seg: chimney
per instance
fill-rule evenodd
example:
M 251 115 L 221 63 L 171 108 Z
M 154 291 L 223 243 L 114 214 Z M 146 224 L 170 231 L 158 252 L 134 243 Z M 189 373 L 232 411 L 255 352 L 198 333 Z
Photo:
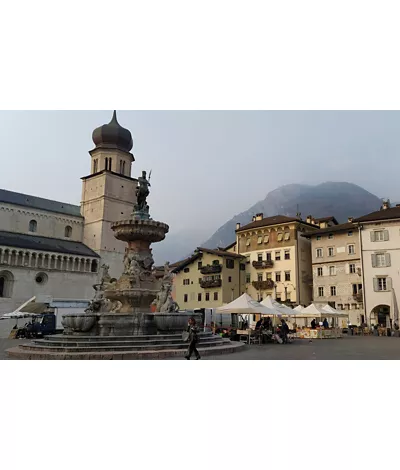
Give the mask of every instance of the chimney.
M 383 200 L 382 210 L 386 210 L 390 208 L 390 201 L 388 198 L 387 200 Z
M 258 213 L 257 215 L 256 213 L 255 220 L 258 221 L 259 221 L 263 219 L 263 213 Z
M 236 222 L 236 230 L 239 230 L 241 226 L 242 225 L 238 222 L 237 224 Z
M 311 215 L 307 215 L 306 220 L 307 223 L 310 224 L 312 223 L 312 217 Z
M 354 219 L 352 218 L 354 217 L 348 217 L 348 223 L 352 223 Z
M 256 220 L 256 216 L 253 216 L 252 218 L 252 222 L 255 222 Z

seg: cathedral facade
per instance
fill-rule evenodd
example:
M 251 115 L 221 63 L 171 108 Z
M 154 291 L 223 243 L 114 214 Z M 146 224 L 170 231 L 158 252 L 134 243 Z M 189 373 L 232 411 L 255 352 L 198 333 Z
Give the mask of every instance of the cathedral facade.
M 111 225 L 116 220 L 129 218 L 136 201 L 137 179 L 131 177 L 132 164 L 135 158 L 131 152 L 133 145 L 131 133 L 120 125 L 114 112 L 111 122 L 94 130 L 92 137 L 95 147 L 89 152 L 91 159 L 91 173 L 82 178 L 82 194 L 80 206 L 45 199 L 0 189 L 0 314 L 11 312 L 34 296 L 47 295 L 57 299 L 88 300 L 93 297 L 93 285 L 98 282 L 102 264 L 110 266 L 110 276 L 117 278 L 122 274 L 125 244 L 114 237 Z

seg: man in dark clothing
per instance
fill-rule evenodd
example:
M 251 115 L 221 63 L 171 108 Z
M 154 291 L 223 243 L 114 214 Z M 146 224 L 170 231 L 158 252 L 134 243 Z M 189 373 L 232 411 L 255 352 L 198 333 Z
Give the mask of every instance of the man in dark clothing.
M 285 320 L 282 320 L 281 330 L 282 338 L 284 344 L 287 344 L 288 340 L 288 338 L 289 328 Z
M 257 330 L 261 328 L 262 320 L 261 318 L 256 324 L 256 325 L 255 329 Z
M 316 321 L 314 318 L 311 322 L 311 327 L 312 329 L 316 329 Z
M 195 320 L 192 316 L 189 320 L 187 331 L 189 334 L 189 346 L 187 352 L 185 356 L 187 360 L 190 360 L 192 354 L 194 353 L 196 357 L 196 361 L 200 359 L 200 355 L 196 347 L 198 342 L 198 331 Z

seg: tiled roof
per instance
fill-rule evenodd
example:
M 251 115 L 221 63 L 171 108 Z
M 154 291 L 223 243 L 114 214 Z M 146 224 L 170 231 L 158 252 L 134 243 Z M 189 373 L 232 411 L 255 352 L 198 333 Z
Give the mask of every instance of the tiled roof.
M 172 271 L 173 273 L 177 273 L 201 257 L 203 252 L 227 258 L 244 259 L 245 257 L 241 255 L 234 253 L 227 252 L 222 250 L 215 250 L 204 248 L 199 247 L 193 255 L 179 263 L 175 263 L 176 267 Z
M 88 247 L 82 243 L 70 240 L 65 240 L 25 234 L 2 231 L 0 231 L 0 245 L 5 246 L 30 250 L 35 250 L 52 252 L 82 256 L 87 256 L 99 258 L 100 256 Z
M 38 209 L 41 210 L 63 214 L 82 218 L 80 211 L 80 207 L 75 205 L 46 199 L 38 197 L 10 191 L 2 189 L 0 189 L 0 202 Z
M 354 222 L 360 222 L 375 221 L 394 219 L 400 219 L 400 206 L 390 207 L 392 208 L 383 209 L 379 210 L 366 215 L 356 219 L 354 219 Z
M 329 227 L 325 228 L 314 231 L 307 232 L 303 234 L 302 235 L 302 236 L 307 237 L 318 235 L 328 234 L 331 233 L 349 231 L 353 230 L 354 231 L 358 230 L 356 226 L 352 223 L 345 223 L 343 224 L 336 225 Z
M 240 232 L 245 230 L 257 228 L 264 227 L 272 225 L 284 224 L 294 222 L 298 222 L 308 226 L 315 227 L 315 225 L 310 224 L 301 219 L 295 217 L 291 217 L 280 215 L 265 218 L 250 223 L 236 230 L 236 232 Z
M 333 222 L 334 222 L 337 226 L 338 222 L 334 216 L 330 216 L 328 217 L 321 218 L 317 218 L 316 217 L 315 222 L 319 224 L 320 223 L 332 221 Z
M 235 253 L 227 252 L 223 250 L 214 250 L 206 248 L 202 248 L 201 247 L 197 248 L 197 251 L 212 254 L 214 254 L 218 256 L 232 258 L 246 258 L 242 255 L 240 255 Z

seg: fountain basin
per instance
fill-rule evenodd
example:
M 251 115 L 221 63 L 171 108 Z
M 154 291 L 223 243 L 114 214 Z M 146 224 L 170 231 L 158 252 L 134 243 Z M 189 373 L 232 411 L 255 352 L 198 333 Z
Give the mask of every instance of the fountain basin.
M 120 240 L 128 243 L 134 241 L 144 241 L 148 244 L 163 241 L 169 230 L 169 226 L 164 223 L 148 219 L 134 219 L 122 220 L 118 221 L 112 224 L 111 227 L 114 232 L 115 237 Z
M 62 324 L 65 330 L 65 334 L 87 333 L 94 329 L 99 315 L 95 314 L 77 313 L 79 314 L 73 314 L 63 315 L 62 320 Z
M 157 327 L 158 332 L 162 334 L 173 333 L 180 333 L 186 329 L 188 324 L 189 318 L 193 317 L 196 321 L 197 324 L 201 324 L 202 320 L 202 316 L 198 314 L 182 313 L 154 313 L 154 320 Z
M 104 313 L 99 316 L 98 326 L 99 328 L 99 336 L 134 336 L 157 335 L 157 327 L 155 323 L 153 314 L 145 313 L 139 313 L 124 314 L 112 313 Z

